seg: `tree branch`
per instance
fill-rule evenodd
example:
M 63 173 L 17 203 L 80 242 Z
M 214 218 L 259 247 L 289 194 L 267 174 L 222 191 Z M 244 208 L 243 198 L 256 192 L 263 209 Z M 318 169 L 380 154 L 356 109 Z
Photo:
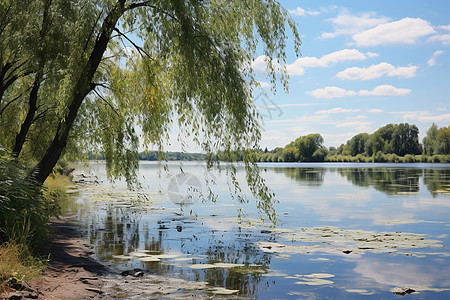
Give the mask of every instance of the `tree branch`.
M 116 110 L 103 96 L 94 89 L 95 90 L 93 90 L 95 94 L 109 106 L 113 111 L 116 115 L 120 117 L 119 113 Z
M 46 113 L 50 110 L 50 108 L 46 108 L 45 110 L 40 113 L 36 116 L 35 117 L 32 122 L 33 123 L 34 123 L 38 120 L 44 117 Z
M 125 10 L 130 10 L 141 7 L 146 7 L 151 8 L 168 16 L 177 22 L 180 23 L 180 22 L 176 17 L 176 16 L 154 5 L 152 5 L 151 6 L 150 1 L 145 1 L 143 2 L 137 3 L 133 3 L 128 6 Z
M 1 116 L 9 105 L 19 99 L 22 95 L 18 95 L 18 96 L 9 102 L 5 104 L 5 105 L 0 111 L 0 116 Z
M 124 34 L 117 28 L 114 28 L 114 32 L 115 30 L 119 35 L 123 37 L 135 47 L 141 56 L 143 56 L 142 53 L 143 53 L 149 58 L 152 60 L 154 60 L 143 48 L 137 45 L 129 38 Z
M 89 36 L 86 40 L 86 43 L 83 49 L 83 52 L 85 52 L 88 46 L 89 42 L 90 41 L 93 34 L 96 26 L 99 21 L 102 14 L 103 14 L 103 9 L 99 14 L 96 21 L 93 25 L 90 32 Z

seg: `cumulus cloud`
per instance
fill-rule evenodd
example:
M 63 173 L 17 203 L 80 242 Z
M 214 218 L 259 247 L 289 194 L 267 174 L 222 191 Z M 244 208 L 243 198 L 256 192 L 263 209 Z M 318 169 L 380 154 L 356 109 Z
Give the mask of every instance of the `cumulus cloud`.
M 365 96 L 372 96 L 370 95 L 377 96 L 395 96 L 406 95 L 410 93 L 411 91 L 410 89 L 398 88 L 395 87 L 391 85 L 381 85 L 376 87 L 371 91 L 366 90 L 362 90 L 358 92 L 358 95 Z
M 348 91 L 342 88 L 337 87 L 333 86 L 327 86 L 327 87 L 311 91 L 310 94 L 311 95 L 316 98 L 323 98 L 327 99 L 334 98 L 342 98 L 342 97 L 350 95 L 350 92 L 353 92 L 353 95 L 356 95 L 356 92 L 352 91 Z
M 356 49 L 341 49 L 343 50 L 336 51 L 329 54 L 324 55 L 320 58 L 314 57 L 302 57 L 297 59 L 294 63 L 287 65 L 287 70 L 290 75 L 303 75 L 305 71 L 304 68 L 307 67 L 326 67 L 332 64 L 340 62 L 349 61 L 360 61 L 378 55 L 375 53 L 362 53 Z
M 345 121 L 336 125 L 336 127 L 343 127 L 360 128 L 364 128 L 368 127 L 373 123 L 369 121 Z
M 379 109 L 368 109 L 367 111 L 370 113 L 381 113 L 385 110 Z
M 266 70 L 266 66 L 267 62 L 269 59 L 269 57 L 265 55 L 262 55 L 258 57 L 252 62 L 252 66 L 254 70 L 262 72 Z M 274 67 L 277 68 L 279 64 L 275 61 L 273 61 Z
M 362 68 L 356 67 L 348 68 L 343 71 L 339 72 L 336 76 L 337 78 L 345 80 L 368 80 L 382 77 L 383 76 L 388 76 L 390 77 L 395 76 L 399 77 L 410 78 L 416 76 L 417 66 L 401 67 L 395 67 L 387 62 L 383 62 L 376 65 L 372 65 L 366 68 Z
M 437 27 L 440 27 L 438 28 L 445 30 L 449 30 L 450 32 L 450 25 L 442 25 Z
M 412 44 L 418 41 L 419 38 L 432 34 L 436 32 L 432 25 L 428 21 L 418 18 L 411 18 L 407 17 L 400 20 L 387 23 L 380 24 L 375 27 L 353 35 L 354 40 L 358 46 L 374 46 L 382 44 Z
M 436 60 L 438 56 L 443 55 L 441 54 L 446 53 L 442 50 L 437 50 L 439 51 L 435 51 L 431 57 L 427 62 L 428 65 L 430 66 L 434 66 L 436 64 Z
M 390 114 L 397 114 L 401 115 L 402 119 L 406 121 L 411 121 L 412 120 L 418 122 L 425 123 L 429 122 L 442 123 L 448 123 L 448 120 L 450 120 L 450 113 L 438 114 L 432 114 L 431 112 L 427 111 L 402 111 L 400 112 L 393 112 Z
M 315 114 L 324 115 L 336 114 L 343 113 L 349 113 L 358 112 L 361 110 L 359 109 L 346 109 L 342 108 L 338 107 L 340 108 L 334 108 L 326 110 L 322 110 L 315 112 Z
M 345 89 L 333 86 L 328 86 L 324 88 L 317 89 L 307 93 L 311 95 L 316 98 L 328 99 L 335 98 L 341 98 L 347 96 L 353 96 L 357 95 L 362 96 L 394 96 L 407 95 L 412 91 L 409 89 L 397 88 L 391 85 L 381 85 L 376 87 L 372 91 L 366 90 L 355 91 L 349 90 L 345 90 Z
M 329 19 L 328 20 L 333 24 L 334 30 L 333 32 L 326 32 L 322 33 L 321 38 L 332 38 L 341 35 L 350 35 L 355 34 L 361 31 L 367 29 L 372 28 L 377 25 L 390 21 L 390 18 L 385 17 L 381 16 L 377 16 L 376 12 L 372 12 L 362 13 L 356 15 L 352 15 L 347 9 L 343 9 L 337 17 Z
M 293 10 L 289 10 L 288 12 L 293 16 L 300 16 L 313 15 L 317 15 L 321 13 L 318 11 L 306 10 L 300 6 Z
M 440 42 L 444 45 L 450 45 L 450 34 L 440 34 L 433 36 L 428 39 L 429 42 Z
M 287 65 L 287 71 L 290 76 L 303 75 L 305 72 L 305 67 L 326 67 L 332 64 L 347 61 L 361 61 L 371 57 L 377 56 L 378 54 L 370 52 L 366 53 L 363 53 L 356 49 L 343 49 L 324 55 L 320 58 L 314 57 L 303 57 L 299 58 L 292 63 Z M 260 72 L 264 71 L 266 67 L 266 63 L 269 58 L 265 55 L 261 55 L 254 60 L 252 64 L 253 69 Z M 280 65 L 277 61 L 273 61 L 274 69 L 280 69 Z

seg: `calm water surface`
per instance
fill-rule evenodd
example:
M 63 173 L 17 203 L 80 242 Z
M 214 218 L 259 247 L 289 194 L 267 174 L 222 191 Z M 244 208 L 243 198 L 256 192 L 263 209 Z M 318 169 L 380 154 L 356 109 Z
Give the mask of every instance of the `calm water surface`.
M 274 226 L 259 213 L 247 187 L 243 186 L 244 202 L 230 196 L 227 172 L 206 171 L 203 163 L 169 163 L 169 172 L 162 171 L 158 163 L 141 162 L 140 173 L 143 190 L 129 193 L 122 182 L 115 183 L 113 188 L 105 179 L 104 164 L 92 164 L 90 169 L 82 172 L 96 174 L 103 183 L 99 185 L 87 184 L 73 189 L 73 202 L 68 211 L 84 230 L 93 245 L 96 259 L 118 272 L 135 268 L 144 269 L 150 274 L 193 284 L 175 284 L 176 288 L 158 293 L 151 291 L 152 297 L 185 297 L 189 295 L 202 295 L 206 297 L 276 299 L 391 299 L 401 297 L 393 293 L 415 292 L 405 296 L 412 299 L 450 299 L 450 164 L 260 164 L 261 173 L 279 201 L 275 205 L 278 223 Z M 207 194 L 206 181 L 215 182 L 212 188 L 217 197 L 215 202 L 198 198 L 200 192 Z M 138 297 L 139 291 L 130 289 L 130 282 L 127 289 L 115 284 L 123 298 Z M 245 176 L 244 168 L 238 168 L 237 176 L 243 183 Z M 136 289 L 141 289 L 139 282 L 135 281 Z

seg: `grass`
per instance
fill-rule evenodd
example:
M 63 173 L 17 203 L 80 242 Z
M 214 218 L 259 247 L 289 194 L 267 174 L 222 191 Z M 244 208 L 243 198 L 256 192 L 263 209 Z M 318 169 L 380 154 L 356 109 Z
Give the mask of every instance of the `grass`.
M 51 229 L 49 222 L 50 217 L 60 215 L 60 202 L 66 198 L 65 188 L 71 181 L 64 175 L 51 175 L 42 188 L 27 178 L 27 170 L 21 164 L 0 150 L 0 293 L 5 291 L 15 283 L 27 282 L 38 277 L 45 265 L 45 261 L 40 258 L 41 251 L 49 240 Z
M 42 271 L 45 267 L 45 261 L 35 258 L 28 253 L 28 249 L 22 245 L 13 243 L 5 243 L 0 248 L 0 294 L 11 291 L 11 286 L 15 284 L 21 284 L 24 282 L 29 282 L 40 277 Z

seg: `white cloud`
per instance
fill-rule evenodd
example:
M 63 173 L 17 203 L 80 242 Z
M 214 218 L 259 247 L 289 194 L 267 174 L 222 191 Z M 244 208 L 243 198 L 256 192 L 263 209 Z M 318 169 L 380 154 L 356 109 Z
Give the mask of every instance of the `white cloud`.
M 398 21 L 380 24 L 375 27 L 353 35 L 353 38 L 358 46 L 374 46 L 382 44 L 412 44 L 418 41 L 419 38 L 435 33 L 434 29 L 428 21 L 418 18 L 410 18 L 406 17 Z
M 295 103 L 291 104 L 286 104 L 272 105 L 258 106 L 257 109 L 272 109 L 276 108 L 293 107 L 299 107 L 314 106 L 318 104 L 316 103 Z
M 301 66 L 297 64 L 295 62 L 292 64 L 287 65 L 287 71 L 289 75 L 294 76 L 304 75 L 305 71 L 305 69 Z
M 429 38 L 428 41 L 431 42 L 436 42 L 434 41 L 440 42 L 444 45 L 449 45 L 450 43 L 450 34 L 439 34 L 441 35 L 436 35 Z
M 397 96 L 409 94 L 412 91 L 409 89 L 397 88 L 391 85 L 382 85 L 375 87 L 372 91 L 366 90 L 361 90 L 357 92 L 356 91 L 348 90 L 341 88 L 333 86 L 332 87 L 328 86 L 324 88 L 314 90 L 308 93 L 316 98 L 330 99 L 331 98 L 341 98 L 347 96 L 353 96 L 357 95 L 362 96 Z
M 440 123 L 444 123 L 442 124 L 448 123 L 448 120 L 450 120 L 450 113 L 441 114 L 435 115 L 428 111 L 403 111 L 399 112 L 391 112 L 391 114 L 398 114 L 402 115 L 402 119 L 406 121 L 408 120 L 412 120 L 417 121 L 423 123 L 431 122 Z
M 357 129 L 358 128 L 365 128 L 369 126 L 369 125 L 373 123 L 369 121 L 345 121 L 336 125 L 336 127 L 349 127 Z
M 318 11 L 306 10 L 299 6 L 299 7 L 293 10 L 289 10 L 288 12 L 293 16 L 300 16 L 313 15 L 317 15 L 321 13 Z
M 370 52 L 366 53 L 362 53 L 356 49 L 343 49 L 324 55 L 320 58 L 314 57 L 303 57 L 299 58 L 292 63 L 287 65 L 287 71 L 290 76 L 303 75 L 305 72 L 305 67 L 326 67 L 332 64 L 340 62 L 349 61 L 361 61 L 371 57 L 377 56 L 378 54 Z M 254 60 L 252 64 L 253 70 L 263 72 L 266 68 L 266 63 L 269 58 L 265 55 L 261 55 Z M 275 70 L 282 68 L 277 60 L 272 60 Z
M 372 65 L 366 68 L 362 68 L 356 67 L 348 68 L 343 71 L 339 72 L 336 76 L 337 78 L 345 80 L 368 80 L 372 79 L 379 78 L 385 75 L 390 77 L 395 76 L 409 78 L 416 76 L 417 66 L 401 67 L 397 67 L 397 68 L 390 64 L 385 62 L 381 63 L 376 65 Z
M 325 55 L 321 57 L 320 62 L 326 66 L 327 66 L 332 63 L 338 63 L 336 62 L 346 61 L 363 60 L 367 59 L 367 56 L 359 51 L 355 49 L 344 49 L 342 50 L 336 51 L 332 53 Z
M 359 109 L 346 109 L 342 108 L 338 107 L 340 108 L 334 108 L 326 110 L 322 110 L 315 112 L 315 114 L 324 115 L 334 114 L 343 113 L 347 113 L 358 112 L 361 110 Z
M 385 111 L 381 109 L 380 109 L 368 109 L 367 111 L 370 113 L 381 113 Z
M 350 35 L 355 34 L 364 30 L 386 22 L 390 20 L 390 18 L 380 16 L 379 18 L 375 12 L 361 13 L 357 15 L 351 15 L 348 10 L 344 9 L 337 17 L 329 19 L 332 23 L 334 28 L 334 32 L 328 32 L 322 33 L 321 38 L 332 38 L 341 35 Z
M 440 27 L 438 28 L 445 30 L 449 30 L 450 32 L 450 25 L 442 25 L 437 27 Z
M 266 61 L 268 57 L 264 55 L 262 55 L 258 57 L 252 62 L 252 66 L 255 71 L 261 71 L 261 72 L 265 71 L 266 67 Z
M 367 116 L 363 115 L 359 115 L 361 116 L 356 116 L 346 117 L 345 120 L 342 120 L 336 123 L 336 127 L 339 128 L 351 128 L 356 132 L 371 132 L 372 130 L 371 124 L 374 123 L 365 119 L 367 119 Z
M 434 66 L 436 62 L 437 57 L 443 54 L 444 53 L 446 53 L 442 50 L 437 50 L 439 51 L 435 51 L 431 57 L 427 62 L 428 65 L 430 66 Z
M 410 93 L 411 91 L 410 89 L 398 88 L 395 87 L 391 85 L 381 85 L 376 87 L 371 91 L 366 90 L 362 90 L 358 92 L 358 95 L 365 96 L 372 96 L 370 95 L 379 96 L 395 96 L 406 95 Z
M 335 98 L 342 98 L 342 97 L 350 95 L 349 92 L 353 92 L 353 96 L 357 93 L 353 91 L 348 91 L 342 88 L 331 86 L 333 87 L 328 86 L 327 87 L 319 89 L 314 90 L 310 92 L 311 95 L 316 98 L 322 98 L 326 99 Z
M 371 58 L 372 57 L 377 57 L 380 55 L 378 53 L 368 52 L 367 51 L 366 55 Z
M 304 68 L 307 67 L 326 67 L 332 64 L 340 62 L 349 61 L 359 61 L 364 60 L 377 54 L 369 52 L 365 54 L 360 52 L 356 49 L 345 49 L 337 51 L 324 55 L 320 58 L 314 57 L 303 57 L 299 58 L 293 63 L 287 66 L 288 73 L 291 75 L 303 75 L 305 71 Z
M 294 119 L 274 120 L 270 120 L 265 123 L 270 124 L 296 124 L 313 123 L 317 123 L 322 125 L 327 124 L 334 124 L 327 120 L 328 116 L 324 115 L 306 115 L 308 116 L 304 116 L 298 117 Z

